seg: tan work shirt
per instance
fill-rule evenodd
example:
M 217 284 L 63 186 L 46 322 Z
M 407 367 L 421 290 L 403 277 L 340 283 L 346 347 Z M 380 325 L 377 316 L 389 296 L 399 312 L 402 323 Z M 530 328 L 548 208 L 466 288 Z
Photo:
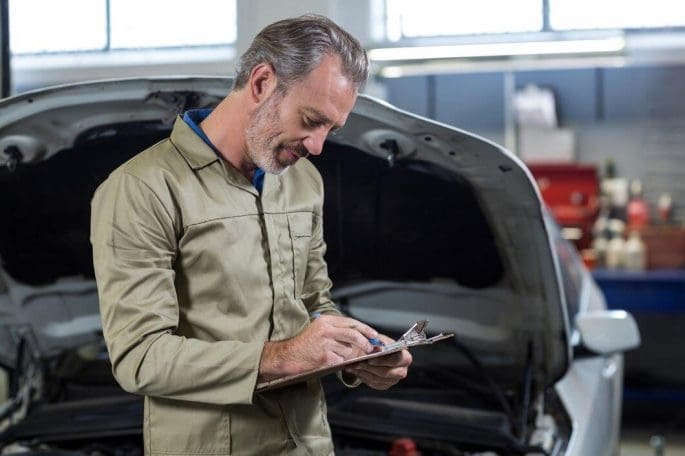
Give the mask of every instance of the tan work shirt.
M 104 334 L 117 382 L 127 391 L 145 395 L 144 432 L 145 454 L 201 454 L 224 455 L 328 454 L 333 452 L 323 393 L 318 382 L 302 384 L 262 394 L 254 394 L 263 342 L 282 340 L 296 335 L 309 323 L 311 312 L 339 312 L 329 298 L 331 284 L 323 257 L 325 250 L 322 225 L 323 188 L 320 175 L 309 161 L 302 159 L 282 176 L 266 174 L 261 196 L 247 179 L 220 158 L 181 118 L 177 118 L 170 137 L 142 152 L 115 170 L 96 192 L 92 202 L 91 238 Z

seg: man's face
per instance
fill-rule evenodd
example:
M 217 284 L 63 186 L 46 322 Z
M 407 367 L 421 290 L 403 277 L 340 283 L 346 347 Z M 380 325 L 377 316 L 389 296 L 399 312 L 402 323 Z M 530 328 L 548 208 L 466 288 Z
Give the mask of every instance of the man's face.
M 342 127 L 356 100 L 357 92 L 353 84 L 342 74 L 338 57 L 328 56 L 322 60 L 321 64 L 304 79 L 295 83 L 284 91 L 276 90 L 251 113 L 246 132 L 247 154 L 254 164 L 267 172 L 274 174 L 282 174 L 300 158 L 310 154 L 317 155 L 321 153 L 325 139 L 330 131 Z

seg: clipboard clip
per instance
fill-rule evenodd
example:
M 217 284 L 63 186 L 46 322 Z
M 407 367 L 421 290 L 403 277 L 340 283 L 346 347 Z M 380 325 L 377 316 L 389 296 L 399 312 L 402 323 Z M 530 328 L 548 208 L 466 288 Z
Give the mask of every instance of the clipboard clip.
M 420 320 L 415 323 L 401 336 L 399 340 L 409 342 L 426 339 L 425 329 L 428 323 L 428 320 Z
M 388 344 L 384 347 L 384 350 L 391 350 L 400 347 L 408 347 L 416 345 L 430 344 L 436 341 L 452 336 L 452 334 L 448 335 L 447 336 L 441 333 L 428 339 L 425 330 L 428 325 L 428 320 L 420 320 L 415 323 L 394 343 Z

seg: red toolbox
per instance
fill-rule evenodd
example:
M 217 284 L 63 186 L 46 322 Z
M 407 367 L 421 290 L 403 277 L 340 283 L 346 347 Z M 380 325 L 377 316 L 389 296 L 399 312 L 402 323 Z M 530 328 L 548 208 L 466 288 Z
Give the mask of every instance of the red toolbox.
M 585 164 L 527 164 L 536 180 L 543 199 L 559 224 L 564 228 L 575 228 L 577 235 L 573 240 L 578 249 L 584 249 L 589 247 L 592 241 L 592 228 L 599 212 L 599 180 L 598 171 L 595 165 Z

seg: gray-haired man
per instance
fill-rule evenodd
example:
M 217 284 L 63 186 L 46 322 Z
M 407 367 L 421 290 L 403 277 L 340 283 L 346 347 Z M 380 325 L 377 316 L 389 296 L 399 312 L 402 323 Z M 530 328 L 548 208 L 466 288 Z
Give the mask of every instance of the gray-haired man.
M 320 154 L 328 132 L 343 125 L 367 76 L 367 58 L 358 41 L 325 17 L 309 15 L 274 23 L 262 30 L 240 61 L 234 89 L 213 111 L 190 111 L 177 120 L 169 138 L 144 151 L 113 172 L 94 196 L 91 235 L 104 331 L 115 376 L 124 389 L 145 395 L 144 437 L 146 454 L 328 454 L 333 452 L 320 383 L 314 381 L 255 395 L 256 382 L 298 373 L 372 351 L 368 338 L 388 339 L 361 322 L 341 316 L 330 298 L 322 224 L 322 184 L 320 175 L 305 157 Z M 348 374 L 374 388 L 386 389 L 405 376 L 412 357 L 405 351 L 354 368 Z

